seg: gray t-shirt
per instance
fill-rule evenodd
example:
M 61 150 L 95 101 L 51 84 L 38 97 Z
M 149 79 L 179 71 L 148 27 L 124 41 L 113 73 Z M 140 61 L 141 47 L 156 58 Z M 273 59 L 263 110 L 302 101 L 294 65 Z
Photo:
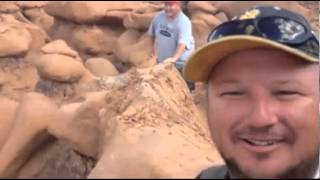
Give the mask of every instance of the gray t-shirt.
M 155 38 L 157 52 L 158 54 L 157 60 L 159 64 L 166 59 L 170 57 L 174 56 L 177 47 L 179 43 L 183 43 L 187 47 L 176 64 L 183 65 L 190 55 L 194 49 L 194 39 L 192 33 L 192 25 L 188 17 L 181 11 L 173 21 L 168 20 L 164 11 L 161 11 L 156 15 L 151 24 L 149 28 L 148 33 L 151 37 Z

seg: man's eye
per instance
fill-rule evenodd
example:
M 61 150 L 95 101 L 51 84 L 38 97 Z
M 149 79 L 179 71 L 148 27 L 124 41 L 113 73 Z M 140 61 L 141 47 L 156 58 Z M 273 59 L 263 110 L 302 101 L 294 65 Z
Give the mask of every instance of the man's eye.
M 301 93 L 297 91 L 285 90 L 278 90 L 280 91 L 276 91 L 272 94 L 274 94 L 278 96 L 289 96 L 300 95 Z
M 228 96 L 235 97 L 239 96 L 244 95 L 244 93 L 240 91 L 228 91 L 230 92 L 225 92 L 221 93 L 221 96 Z

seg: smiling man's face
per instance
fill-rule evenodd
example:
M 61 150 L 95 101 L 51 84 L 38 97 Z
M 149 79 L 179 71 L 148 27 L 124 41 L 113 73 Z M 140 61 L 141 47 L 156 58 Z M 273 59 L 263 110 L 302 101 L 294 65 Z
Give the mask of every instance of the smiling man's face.
M 170 20 L 174 20 L 178 14 L 181 10 L 181 2 L 179 1 L 165 1 L 164 5 L 164 9 L 166 13 L 167 18 Z
M 319 86 L 319 72 L 317 64 L 308 64 L 299 59 L 282 51 L 266 49 L 252 49 L 233 54 L 222 61 L 213 69 L 208 82 L 208 115 L 211 134 L 218 149 L 224 158 L 232 176 L 243 178 L 264 178 L 311 177 L 317 167 L 319 159 L 318 118 Z

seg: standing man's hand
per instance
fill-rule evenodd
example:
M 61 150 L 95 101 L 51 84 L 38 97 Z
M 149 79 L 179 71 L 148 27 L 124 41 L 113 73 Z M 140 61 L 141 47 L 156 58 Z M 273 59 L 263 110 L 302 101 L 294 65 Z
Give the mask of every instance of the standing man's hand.
M 170 62 L 171 64 L 175 64 L 181 56 L 183 53 L 186 47 L 186 45 L 182 43 L 179 43 L 176 49 L 176 50 L 175 54 L 171 57 L 168 58 L 163 61 L 166 62 Z
M 172 57 L 165 59 L 164 62 L 165 63 L 175 64 L 177 60 L 177 58 L 173 57 Z

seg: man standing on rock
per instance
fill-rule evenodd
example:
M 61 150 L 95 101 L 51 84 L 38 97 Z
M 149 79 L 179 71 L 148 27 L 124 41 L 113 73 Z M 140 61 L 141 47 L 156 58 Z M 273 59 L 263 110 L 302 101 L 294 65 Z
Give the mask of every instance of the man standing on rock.
M 277 7 L 259 7 L 248 11 L 244 14 L 215 28 L 209 36 L 207 44 L 196 51 L 188 61 L 183 72 L 187 80 L 207 82 L 208 116 L 208 121 L 213 141 L 227 165 L 220 167 L 212 167 L 203 171 L 197 177 L 201 179 L 211 178 L 215 179 L 222 178 L 304 178 L 319 178 L 319 75 L 319 42 L 305 18 L 293 12 Z
M 157 59 L 157 63 L 167 62 L 174 63 L 177 69 L 181 72 L 184 66 L 186 60 L 190 55 L 194 49 L 194 39 L 192 33 L 192 27 L 191 22 L 187 16 L 182 12 L 182 1 L 164 1 L 164 5 L 165 9 L 155 16 L 149 28 L 148 32 L 149 36 L 153 39 L 154 45 L 154 54 Z M 195 84 L 188 82 L 189 89 L 193 89 Z

